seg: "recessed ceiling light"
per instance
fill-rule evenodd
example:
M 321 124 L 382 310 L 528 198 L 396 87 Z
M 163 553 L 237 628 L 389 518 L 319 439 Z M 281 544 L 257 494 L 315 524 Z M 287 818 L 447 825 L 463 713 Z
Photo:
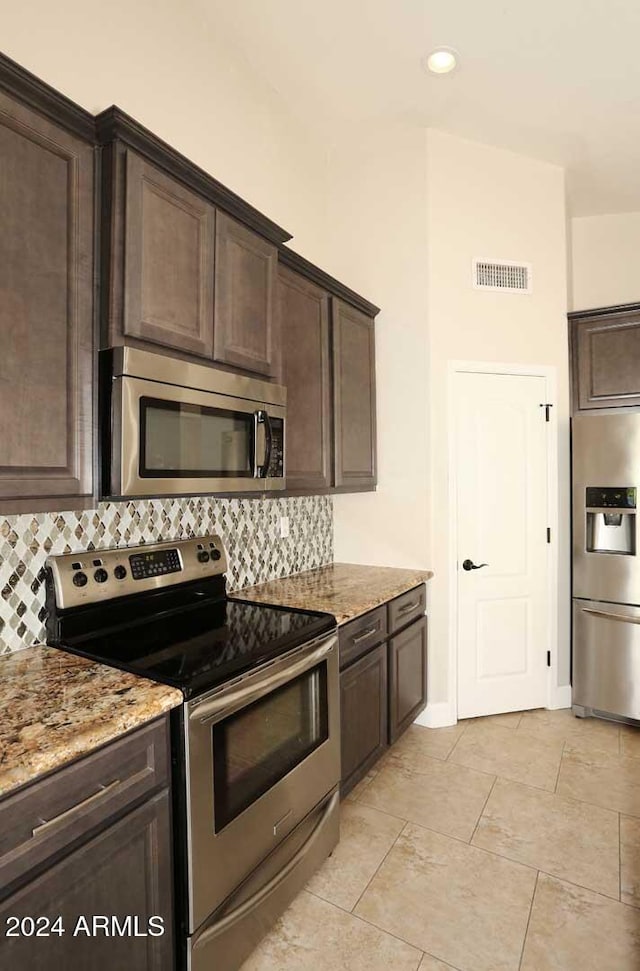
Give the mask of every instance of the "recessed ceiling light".
M 433 73 L 440 74 L 445 74 L 454 70 L 457 65 L 457 55 L 455 51 L 449 48 L 442 47 L 434 50 L 426 57 L 425 63 L 428 70 Z

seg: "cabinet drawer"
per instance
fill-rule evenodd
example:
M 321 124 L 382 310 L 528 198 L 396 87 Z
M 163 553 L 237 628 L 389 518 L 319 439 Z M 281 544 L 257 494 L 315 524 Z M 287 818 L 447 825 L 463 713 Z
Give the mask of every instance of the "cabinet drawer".
M 167 720 L 162 718 L 31 785 L 0 802 L 0 897 L 4 896 L 31 873 L 81 841 L 157 788 L 167 785 L 169 777 L 169 760 Z
M 394 633 L 424 614 L 426 609 L 426 587 L 424 583 L 389 602 L 388 607 L 388 625 L 389 635 Z
M 356 660 L 385 639 L 387 635 L 387 622 L 386 607 L 384 605 L 361 616 L 341 627 L 339 631 L 340 669 L 342 669 Z

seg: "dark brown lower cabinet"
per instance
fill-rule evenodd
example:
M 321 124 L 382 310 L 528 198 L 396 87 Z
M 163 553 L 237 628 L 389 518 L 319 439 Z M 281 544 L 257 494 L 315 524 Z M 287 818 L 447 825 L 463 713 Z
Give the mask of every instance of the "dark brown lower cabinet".
M 161 717 L 9 795 L 0 801 L 0 967 L 24 971 L 69 971 L 76 968 L 94 971 L 173 971 L 175 959 L 173 920 L 173 868 L 169 777 L 170 759 L 167 716 Z
M 413 721 L 419 712 L 425 707 L 427 686 L 427 617 L 422 617 L 389 640 L 389 742 L 393 743 L 399 736 Z
M 342 769 L 341 796 L 346 795 L 376 761 L 387 747 L 388 718 L 387 707 L 387 644 L 383 643 L 343 670 L 340 676 L 341 708 L 341 749 Z
M 173 968 L 172 887 L 169 793 L 166 789 L 33 880 L 3 903 L 0 912 L 2 927 L 0 950 L 0 966 L 21 971 L 67 971 L 72 968 L 106 971 L 121 968 L 132 971 L 169 971 Z
M 339 642 L 341 669 L 341 794 L 342 798 L 362 779 L 384 752 L 407 729 L 427 704 L 427 618 L 424 614 L 426 603 L 426 587 L 422 584 L 340 627 Z

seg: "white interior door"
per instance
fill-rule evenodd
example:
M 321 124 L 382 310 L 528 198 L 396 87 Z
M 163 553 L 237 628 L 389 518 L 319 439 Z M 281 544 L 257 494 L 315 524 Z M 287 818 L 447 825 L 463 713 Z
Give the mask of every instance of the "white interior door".
M 546 384 L 545 377 L 513 374 L 459 372 L 455 374 L 457 522 L 458 647 L 458 718 L 463 718 L 545 706 L 547 697 L 548 593 L 549 548 L 547 537 L 548 516 L 547 425 L 545 420 Z M 472 563 L 480 569 L 463 569 L 464 560 Z

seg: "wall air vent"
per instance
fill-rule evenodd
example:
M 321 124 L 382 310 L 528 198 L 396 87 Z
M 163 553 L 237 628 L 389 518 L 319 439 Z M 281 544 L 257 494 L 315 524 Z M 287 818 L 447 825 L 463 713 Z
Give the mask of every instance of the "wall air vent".
M 497 291 L 507 291 L 525 293 L 532 293 L 532 264 L 507 261 L 490 261 L 473 259 L 473 286 L 477 289 Z

